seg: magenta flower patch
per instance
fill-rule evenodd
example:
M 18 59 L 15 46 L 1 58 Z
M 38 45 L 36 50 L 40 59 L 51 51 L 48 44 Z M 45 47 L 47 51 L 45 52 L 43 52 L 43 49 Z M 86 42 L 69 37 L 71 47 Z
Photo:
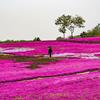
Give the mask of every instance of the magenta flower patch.
M 62 41 L 41 41 L 37 42 L 28 42 L 8 43 L 1 43 L 0 46 L 0 100 L 100 100 L 100 44 L 96 43 L 91 43 L 93 44 L 87 43 L 70 42 Z M 48 58 L 48 46 L 51 46 L 53 51 L 52 56 L 52 58 Z M 85 40 L 92 41 L 96 41 L 100 39 L 99 37 L 94 37 L 96 38 L 87 38 L 82 40 L 81 38 L 78 40 L 87 41 Z M 34 66 L 36 63 L 38 67 L 34 68 L 36 69 L 31 69 L 30 66 Z M 36 62 L 37 58 L 39 61 L 40 59 L 41 58 L 41 62 L 43 61 L 44 63 Z M 49 60 L 52 62 L 47 63 L 46 64 L 44 60 Z M 54 57 L 56 59 L 60 58 L 56 61 L 52 61 Z M 73 40 L 77 40 L 79 39 L 75 39 Z M 11 55 L 13 56 L 8 56 Z M 27 60 L 25 59 L 28 58 Z

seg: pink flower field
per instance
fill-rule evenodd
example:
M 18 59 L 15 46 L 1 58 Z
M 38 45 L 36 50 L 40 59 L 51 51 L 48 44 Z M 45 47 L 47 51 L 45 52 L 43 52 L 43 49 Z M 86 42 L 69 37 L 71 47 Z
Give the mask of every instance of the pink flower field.
M 0 43 L 0 100 L 100 100 L 100 48 L 100 44 L 98 43 L 84 43 L 61 41 L 40 41 L 38 42 L 26 42 L 6 43 Z M 53 51 L 52 58 L 48 58 L 48 46 L 52 46 Z M 96 37 L 89 40 L 93 41 L 91 40 L 99 41 L 100 39 Z M 85 38 L 84 40 L 81 41 L 85 41 Z
M 96 43 L 100 43 L 100 37 L 86 37 L 84 38 L 77 38 L 69 39 L 69 41 L 78 42 L 83 42 Z

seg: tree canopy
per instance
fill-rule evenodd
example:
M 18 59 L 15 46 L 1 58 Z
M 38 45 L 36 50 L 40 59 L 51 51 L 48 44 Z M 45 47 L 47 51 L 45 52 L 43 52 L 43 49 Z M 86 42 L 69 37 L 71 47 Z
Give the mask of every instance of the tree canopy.
M 80 28 L 85 26 L 82 25 L 86 22 L 85 21 L 82 17 L 77 15 L 77 16 L 74 17 L 70 15 L 67 15 L 67 16 L 63 14 L 63 15 L 59 17 L 55 20 L 55 24 L 58 25 L 59 25 L 59 30 L 58 28 L 59 32 L 63 33 L 63 38 L 65 38 L 65 34 L 68 29 L 71 33 L 71 37 L 73 37 L 73 34 L 76 27 Z
M 87 37 L 100 36 L 100 24 L 98 24 L 92 29 L 87 31 Z

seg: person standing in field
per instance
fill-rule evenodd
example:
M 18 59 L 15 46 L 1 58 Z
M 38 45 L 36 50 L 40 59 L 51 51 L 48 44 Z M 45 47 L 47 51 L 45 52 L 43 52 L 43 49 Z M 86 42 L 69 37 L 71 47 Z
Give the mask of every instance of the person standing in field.
M 52 53 L 52 47 L 50 45 L 48 48 L 48 54 L 51 59 Z

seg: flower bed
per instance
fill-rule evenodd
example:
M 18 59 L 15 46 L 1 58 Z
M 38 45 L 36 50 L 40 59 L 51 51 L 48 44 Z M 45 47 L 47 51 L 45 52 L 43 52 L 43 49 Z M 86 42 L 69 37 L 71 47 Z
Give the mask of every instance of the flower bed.
M 68 39 L 66 41 L 74 42 L 85 43 L 100 43 L 100 37 L 86 37 L 82 38 L 78 38 Z
M 1 56 L 0 57 L 2 57 L 2 61 L 0 58 L 0 100 L 39 100 L 75 100 L 79 99 L 86 100 L 99 100 L 100 98 L 100 72 L 99 74 L 100 68 L 100 60 L 98 55 L 100 54 L 100 44 L 84 44 L 71 42 L 51 41 L 43 41 L 39 42 L 33 42 L 5 43 L 1 43 L 0 46 L 0 51 L 4 50 L 7 51 L 2 53 L 10 53 L 15 55 L 10 56 L 8 55 L 7 57 Z M 43 57 L 47 57 L 48 59 L 47 52 L 48 54 L 47 48 L 48 46 L 52 46 L 53 50 L 53 57 L 61 57 L 61 60 L 56 61 L 47 63 L 46 64 L 44 59 L 44 63 L 42 63 L 38 64 L 38 68 L 34 69 L 29 68 L 31 65 L 37 63 L 31 58 L 35 58 L 37 56 L 42 55 L 41 58 Z M 25 59 L 29 57 L 29 59 L 25 60 Z M 27 49 L 22 49 L 20 48 L 25 48 Z M 13 57 L 16 56 L 16 59 Z M 28 57 L 23 57 L 26 56 Z

